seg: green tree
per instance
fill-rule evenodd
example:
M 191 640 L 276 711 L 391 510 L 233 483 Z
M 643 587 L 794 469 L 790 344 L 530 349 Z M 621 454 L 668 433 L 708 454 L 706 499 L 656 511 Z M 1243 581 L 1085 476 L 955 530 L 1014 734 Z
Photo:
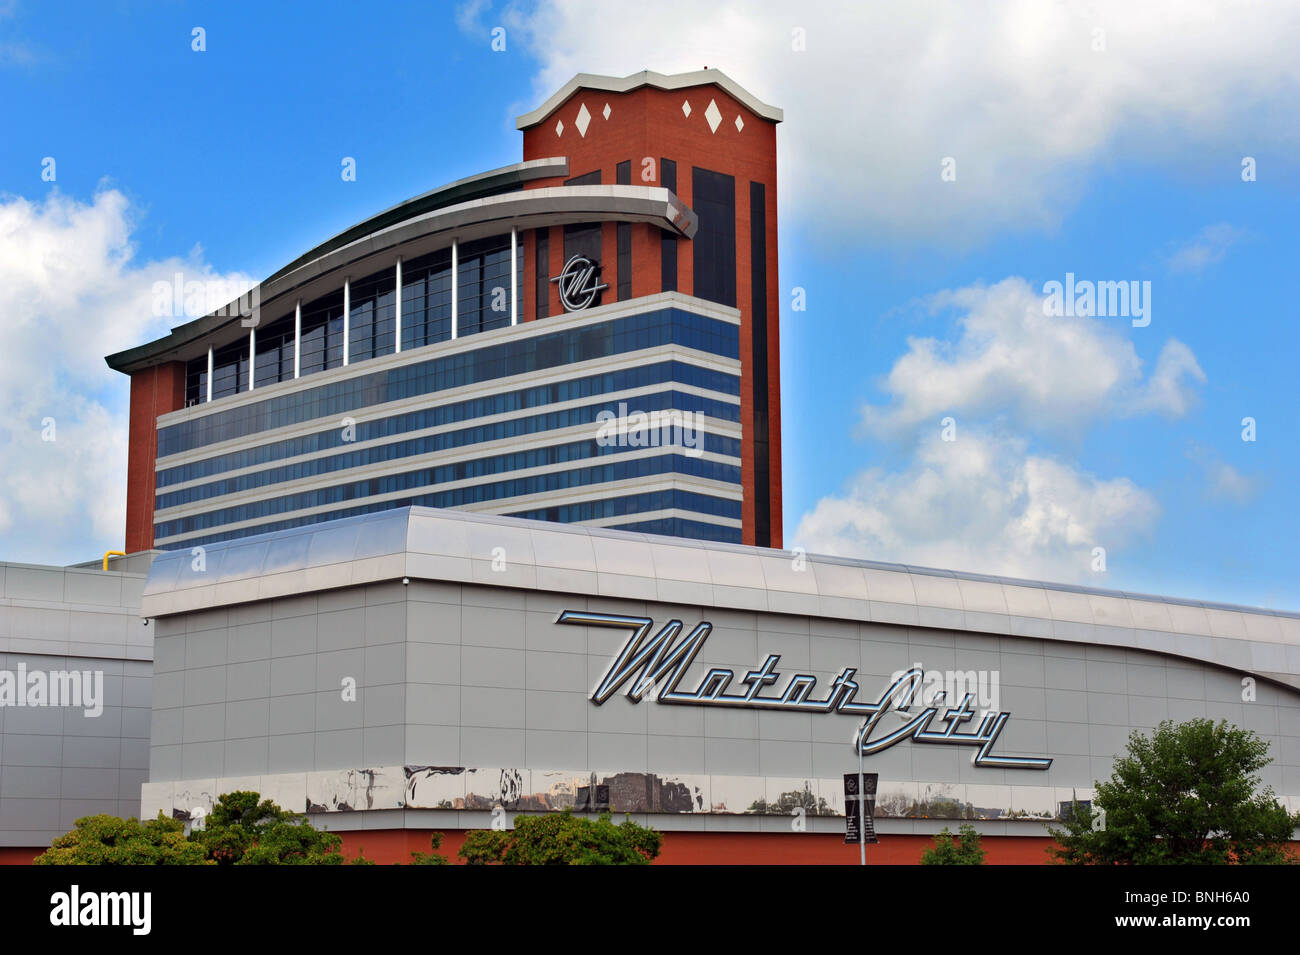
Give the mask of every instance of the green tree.
M 1293 818 L 1267 787 L 1260 790 L 1258 771 L 1269 763 L 1268 742 L 1253 732 L 1204 718 L 1181 723 L 1163 721 L 1149 737 L 1135 731 L 1130 736 L 1126 754 L 1116 758 L 1111 780 L 1097 783 L 1091 811 L 1063 812 L 1064 828 L 1049 830 L 1059 844 L 1047 850 L 1056 861 L 1068 864 L 1276 864 L 1296 861 L 1287 844 L 1300 820 L 1300 813 Z
M 343 862 L 340 836 L 315 829 L 304 815 L 283 810 L 270 800 L 261 800 L 257 792 L 238 791 L 222 795 L 205 820 L 204 828 L 191 831 L 190 839 L 204 848 L 209 858 L 222 865 L 337 865 Z
M 445 865 L 450 864 L 445 856 L 437 852 L 441 847 L 444 836 L 442 832 L 434 832 L 431 837 L 431 847 L 432 851 L 428 853 L 416 852 L 411 852 L 412 860 L 411 865 Z
M 512 830 L 476 830 L 468 834 L 458 854 L 470 864 L 543 865 L 646 865 L 659 854 L 663 837 L 654 830 L 642 827 L 628 818 L 617 826 L 612 822 L 610 813 L 604 813 L 598 819 L 576 816 L 566 810 L 560 813 L 517 817 Z
M 959 834 L 956 839 L 947 827 L 934 836 L 934 846 L 924 851 L 921 860 L 921 865 L 980 865 L 984 863 L 985 852 L 982 848 L 979 834 L 971 824 L 964 824 L 959 827 Z
M 161 816 L 142 824 L 134 817 L 123 819 L 115 816 L 100 814 L 77 819 L 73 830 L 55 839 L 51 847 L 33 861 L 39 865 L 210 865 L 203 847 L 186 840 L 182 822 Z

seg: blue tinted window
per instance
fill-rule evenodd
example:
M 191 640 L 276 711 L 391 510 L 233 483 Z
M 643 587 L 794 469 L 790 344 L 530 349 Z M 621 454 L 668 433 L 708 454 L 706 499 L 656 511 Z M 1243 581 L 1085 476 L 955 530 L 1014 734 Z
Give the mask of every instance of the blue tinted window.
M 607 402 L 507 420 L 316 458 L 156 495 L 155 509 L 159 511 L 189 503 L 322 474 L 425 454 L 581 425 L 591 425 L 594 435 L 602 412 L 620 413 Z M 628 414 L 670 411 L 697 412 L 710 417 L 738 420 L 739 408 L 735 405 L 673 391 L 633 398 Z M 704 451 L 735 457 L 740 457 L 740 443 L 737 439 L 704 433 L 702 445 Z M 673 436 L 656 433 L 647 437 L 661 443 L 668 443 Z M 514 467 L 531 467 L 550 462 L 536 461 Z M 465 475 L 438 479 L 455 480 Z
M 300 527 L 322 522 L 410 506 L 439 506 L 433 499 L 438 495 L 423 494 L 393 501 L 373 502 L 318 514 L 306 515 L 245 528 L 206 535 L 166 544 L 159 545 L 161 549 L 179 549 L 229 540 L 241 539 L 266 533 Z M 739 503 L 678 491 L 635 496 L 628 498 L 612 498 L 607 502 L 593 502 L 593 504 L 609 504 L 609 513 L 613 515 L 625 513 L 629 515 L 670 507 L 710 514 L 717 508 L 721 517 L 739 517 Z M 673 536 L 740 542 L 740 530 L 725 528 L 701 522 L 681 521 L 675 526 L 684 532 Z M 619 529 L 641 529 L 651 533 L 670 533 L 669 531 L 652 529 L 649 525 L 661 526 L 662 522 L 651 521 L 640 524 L 623 526 Z M 691 526 L 697 523 L 699 527 L 698 534 Z
M 451 339 L 451 265 L 450 248 L 403 263 L 402 315 L 402 347 L 404 351 Z
M 612 526 L 610 529 L 632 531 L 665 536 L 739 544 L 743 542 L 741 528 L 723 526 L 680 518 L 665 518 Z
M 158 455 L 164 456 L 290 424 L 346 414 L 373 405 L 543 369 L 673 343 L 734 359 L 739 355 L 739 328 L 732 324 L 669 308 L 585 327 L 504 342 L 476 350 L 415 363 L 208 414 L 159 430 Z M 304 306 L 302 374 L 323 360 L 329 368 L 336 352 L 341 363 L 342 297 L 339 292 L 337 309 L 325 298 L 312 305 L 311 317 L 320 332 L 308 348 L 308 308 Z M 247 378 L 247 346 L 244 342 L 243 371 Z
M 349 284 L 349 364 L 395 352 L 395 269 L 388 269 Z
M 740 484 L 740 467 L 677 454 L 664 454 L 659 456 L 614 461 L 598 465 L 482 484 L 421 495 L 420 499 L 408 498 L 403 502 L 436 507 L 451 507 L 617 481 L 637 479 L 667 473 L 677 473 L 734 484 Z M 435 468 L 430 467 L 407 472 L 387 475 L 235 506 L 155 524 L 155 540 L 302 509 L 325 506 L 370 496 L 426 487 L 437 479 Z
M 304 376 L 342 365 L 343 295 L 341 290 L 302 305 L 300 374 Z
M 461 401 L 368 421 L 357 422 L 350 438 L 358 443 L 477 418 L 670 382 L 680 383 L 739 397 L 739 376 L 673 361 L 666 361 Z M 332 427 L 324 431 L 238 450 L 158 471 L 155 484 L 158 489 L 236 470 L 344 446 L 347 442 L 342 428 Z M 739 405 L 718 401 L 698 408 L 713 417 L 739 422 Z
M 555 522 L 580 522 L 668 509 L 687 510 L 718 517 L 741 519 L 741 502 L 739 501 L 679 490 L 664 490 L 623 497 L 588 501 L 572 504 L 509 512 L 508 516 Z

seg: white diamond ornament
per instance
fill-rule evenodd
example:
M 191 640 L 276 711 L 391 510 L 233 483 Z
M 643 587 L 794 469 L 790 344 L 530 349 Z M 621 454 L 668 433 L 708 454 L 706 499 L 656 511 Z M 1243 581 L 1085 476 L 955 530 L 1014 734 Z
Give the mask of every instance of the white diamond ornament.
M 721 113 L 717 106 L 715 101 L 711 100 L 705 111 L 705 117 L 710 127 L 712 133 L 715 133 L 722 119 Z

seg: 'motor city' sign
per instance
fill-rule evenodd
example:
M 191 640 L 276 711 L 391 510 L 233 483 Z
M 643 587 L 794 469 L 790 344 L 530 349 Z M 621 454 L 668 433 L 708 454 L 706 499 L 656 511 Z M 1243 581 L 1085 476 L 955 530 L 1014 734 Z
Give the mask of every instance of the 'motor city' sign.
M 854 743 L 866 755 L 880 752 L 909 737 L 917 743 L 975 746 L 972 762 L 976 767 L 1047 770 L 1051 765 L 1051 758 L 991 755 L 991 750 L 1010 716 L 1009 712 L 985 713 L 974 733 L 959 729 L 976 715 L 969 692 L 958 705 L 945 708 L 941 728 L 930 729 L 941 707 L 925 705 L 912 715 L 912 703 L 926 676 L 920 668 L 909 669 L 886 688 L 874 703 L 854 700 L 860 686 L 854 679 L 856 668 L 844 667 L 832 681 L 824 698 L 813 697 L 818 678 L 810 674 L 792 674 L 779 692 L 765 696 L 764 689 L 778 681 L 780 654 L 769 654 L 760 668 L 748 671 L 738 682 L 746 688 L 728 692 L 737 677 L 732 669 L 711 667 L 693 691 L 677 689 L 713 629 L 709 622 L 701 622 L 678 643 L 683 626 L 680 620 L 671 620 L 651 639 L 650 632 L 655 623 L 651 618 L 566 610 L 559 615 L 556 623 L 629 629 L 629 638 L 589 698 L 600 706 L 627 683 L 626 696 L 637 703 L 650 691 L 654 701 L 662 703 L 757 708 L 816 713 L 842 713 L 864 717 L 864 724 Z M 897 728 L 874 736 L 882 719 L 893 706 L 905 722 Z
M 588 258 L 579 254 L 571 257 L 566 263 L 560 275 L 549 280 L 558 284 L 561 301 L 566 311 L 576 311 L 584 309 L 592 304 L 600 291 L 608 287 L 608 283 L 598 284 L 599 266 Z

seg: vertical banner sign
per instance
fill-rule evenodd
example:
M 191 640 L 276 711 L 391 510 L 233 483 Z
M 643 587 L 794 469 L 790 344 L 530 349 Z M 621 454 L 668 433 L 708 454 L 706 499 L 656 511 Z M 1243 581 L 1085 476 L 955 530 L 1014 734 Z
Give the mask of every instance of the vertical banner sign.
M 864 793 L 858 793 L 859 773 L 843 773 L 844 787 L 846 828 L 845 837 L 845 844 L 857 844 L 861 841 L 867 844 L 877 844 L 878 840 L 874 828 L 874 808 L 879 774 L 865 772 L 862 776 Z
M 862 824 L 865 834 L 865 844 L 877 844 L 878 840 L 874 826 L 874 816 L 878 779 L 878 774 L 863 774 L 863 787 L 864 791 L 861 796 L 862 810 Z
M 845 773 L 843 777 L 846 827 L 844 844 L 858 844 L 860 840 L 860 833 L 861 803 L 858 791 L 858 773 Z

